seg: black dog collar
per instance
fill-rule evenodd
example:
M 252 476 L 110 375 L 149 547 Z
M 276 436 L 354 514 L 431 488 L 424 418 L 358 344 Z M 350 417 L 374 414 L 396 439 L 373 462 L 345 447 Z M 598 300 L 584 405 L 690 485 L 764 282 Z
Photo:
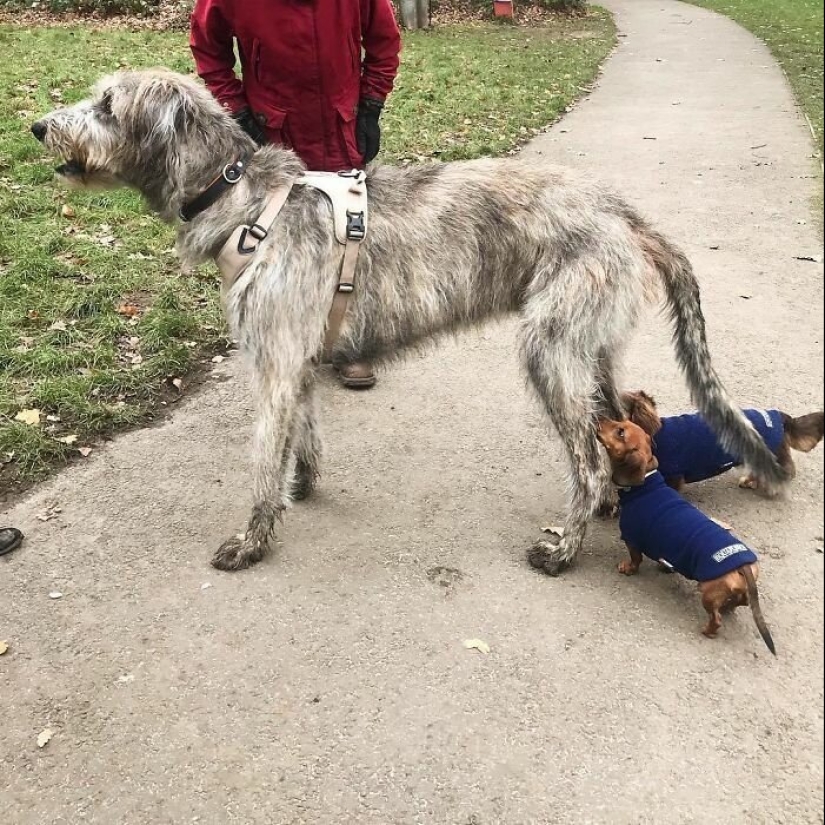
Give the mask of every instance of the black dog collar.
M 189 222 L 212 205 L 229 189 L 240 181 L 246 172 L 247 164 L 247 158 L 241 158 L 232 163 L 225 166 L 221 173 L 200 195 L 184 204 L 179 211 L 179 216 L 182 221 Z

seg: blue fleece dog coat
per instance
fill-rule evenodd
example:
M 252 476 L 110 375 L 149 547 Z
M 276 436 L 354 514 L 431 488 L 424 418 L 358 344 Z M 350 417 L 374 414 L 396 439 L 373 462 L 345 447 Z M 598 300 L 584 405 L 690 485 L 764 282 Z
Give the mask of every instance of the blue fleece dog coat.
M 667 485 L 661 472 L 654 472 L 648 476 L 644 484 L 637 487 L 621 488 L 619 494 L 621 508 L 620 525 L 622 539 L 631 547 L 656 561 L 660 561 L 687 578 L 701 582 L 718 578 L 744 565 L 758 561 L 756 554 L 728 531 L 718 525 Z
M 721 474 L 742 463 L 740 458 L 725 451 L 718 442 L 717 437 L 704 420 L 698 413 L 661 418 L 662 428 L 653 438 L 654 453 L 659 462 L 659 470 L 665 478 L 682 477 L 689 483 L 701 481 Z M 742 411 L 763 439 L 770 450 L 776 455 L 784 438 L 784 423 L 781 411 L 748 409 Z

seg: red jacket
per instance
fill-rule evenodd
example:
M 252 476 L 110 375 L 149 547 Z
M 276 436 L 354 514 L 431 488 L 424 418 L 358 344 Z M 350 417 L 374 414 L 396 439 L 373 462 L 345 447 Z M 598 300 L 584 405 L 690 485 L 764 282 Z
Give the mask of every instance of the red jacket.
M 399 63 L 400 35 L 390 0 L 197 0 L 191 19 L 190 43 L 198 73 L 217 100 L 233 113 L 247 106 L 264 119 L 269 140 L 292 147 L 312 171 L 334 171 L 361 166 L 363 159 L 356 146 L 355 121 L 359 99 L 366 96 L 383 100 L 391 92 Z M 243 80 L 235 75 L 234 40 L 238 44 Z

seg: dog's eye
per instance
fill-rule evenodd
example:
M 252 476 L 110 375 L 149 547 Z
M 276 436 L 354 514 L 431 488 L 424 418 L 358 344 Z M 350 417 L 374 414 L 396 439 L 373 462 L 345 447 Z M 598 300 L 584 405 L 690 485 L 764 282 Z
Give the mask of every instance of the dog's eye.
M 626 430 L 623 428 L 618 428 L 617 432 L 616 433 L 617 437 L 621 440 L 624 440 L 626 435 Z

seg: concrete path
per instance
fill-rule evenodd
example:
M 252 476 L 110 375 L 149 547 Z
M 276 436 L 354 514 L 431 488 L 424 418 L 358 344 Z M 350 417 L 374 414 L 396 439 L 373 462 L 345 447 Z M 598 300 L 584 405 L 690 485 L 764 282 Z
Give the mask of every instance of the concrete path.
M 765 606 L 781 655 L 768 656 L 746 613 L 729 622 L 716 643 L 700 637 L 701 609 L 691 586 L 648 569 L 637 581 L 620 580 L 614 569 L 622 553 L 613 524 L 595 526 L 576 570 L 556 581 L 534 574 L 523 558 L 539 527 L 558 519 L 563 505 L 560 454 L 522 390 L 509 325 L 484 331 L 386 375 L 376 390 L 360 397 L 326 386 L 329 461 L 320 496 L 289 513 L 282 552 L 248 574 L 219 575 L 207 565 L 216 543 L 244 522 L 248 501 L 247 439 L 252 421 L 244 384 L 232 365 L 224 382 L 182 408 L 167 426 L 125 436 L 3 516 L 30 534 L 24 549 L 0 562 L 0 636 L 11 644 L 0 665 L 0 817 L 7 823 L 316 823 L 323 825 L 590 823 L 814 823 L 822 820 L 822 454 L 802 458 L 792 501 L 768 504 L 739 491 L 731 477 L 691 490 L 692 497 L 762 548 Z M 781 73 L 763 46 L 726 19 L 668 0 L 609 0 L 624 36 L 593 97 L 529 151 L 538 159 L 584 167 L 613 182 L 688 249 L 701 275 L 716 362 L 738 399 L 805 412 L 822 404 L 822 266 L 795 259 L 820 249 L 808 202 L 817 182 L 808 136 Z M 688 403 L 663 328 L 652 313 L 629 358 L 628 384 L 646 386 L 671 411 Z M 472 637 L 490 643 L 489 656 L 462 647 Z M 36 737 L 46 727 L 55 731 L 50 744 L 38 751 Z M 37 520 L 52 502 L 63 508 L 54 521 Z

